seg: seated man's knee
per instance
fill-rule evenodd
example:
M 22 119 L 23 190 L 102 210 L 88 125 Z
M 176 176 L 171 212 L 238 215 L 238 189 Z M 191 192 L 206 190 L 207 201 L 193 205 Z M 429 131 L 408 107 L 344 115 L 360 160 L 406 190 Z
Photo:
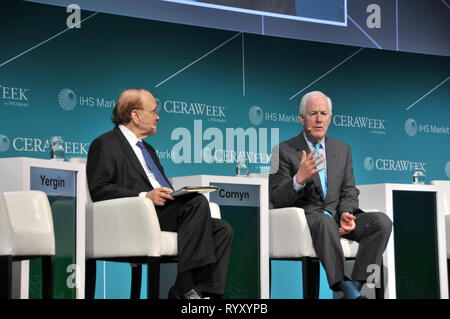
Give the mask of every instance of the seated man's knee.
M 371 213 L 374 217 L 374 223 L 378 229 L 389 233 L 391 231 L 392 227 L 393 224 L 391 220 L 386 214 L 381 212 L 376 212 L 378 213 Z
M 223 221 L 224 229 L 225 236 L 231 240 L 232 240 L 234 236 L 234 232 L 232 227 L 228 221 L 222 220 Z
M 207 209 L 209 212 L 209 202 L 205 196 L 201 194 L 194 194 L 190 200 L 189 203 L 191 203 L 200 207 L 208 207 L 208 209 Z

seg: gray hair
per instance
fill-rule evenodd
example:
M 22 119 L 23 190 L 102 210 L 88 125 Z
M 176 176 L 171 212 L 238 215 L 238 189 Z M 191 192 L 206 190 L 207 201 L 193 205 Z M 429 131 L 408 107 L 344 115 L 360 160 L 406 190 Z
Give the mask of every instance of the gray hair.
M 332 113 L 332 102 L 330 98 L 320 91 L 313 91 L 305 94 L 302 98 L 300 102 L 299 110 L 299 114 L 302 116 L 305 116 L 307 104 L 308 99 L 313 95 L 320 94 L 326 97 L 328 101 L 329 109 L 331 115 Z

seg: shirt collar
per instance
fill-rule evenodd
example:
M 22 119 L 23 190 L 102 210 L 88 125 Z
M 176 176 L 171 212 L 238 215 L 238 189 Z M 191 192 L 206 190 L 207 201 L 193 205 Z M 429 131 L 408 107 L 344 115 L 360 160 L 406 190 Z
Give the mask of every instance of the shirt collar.
M 303 132 L 303 135 L 308 145 L 311 150 L 315 148 L 314 146 L 315 144 L 310 141 L 307 136 L 305 132 Z M 324 137 L 317 143 L 321 145 L 321 148 L 325 150 L 325 137 Z
M 121 124 L 120 126 L 119 124 L 119 128 L 126 138 L 130 145 L 135 146 L 138 141 L 140 141 L 132 131 L 130 130 L 125 126 Z

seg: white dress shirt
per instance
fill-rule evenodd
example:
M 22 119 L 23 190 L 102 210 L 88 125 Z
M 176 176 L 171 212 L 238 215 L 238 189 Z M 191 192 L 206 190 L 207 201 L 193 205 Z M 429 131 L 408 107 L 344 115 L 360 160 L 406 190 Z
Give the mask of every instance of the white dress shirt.
M 161 187 L 161 186 L 148 166 L 146 162 L 141 149 L 136 145 L 138 141 L 140 141 L 133 132 L 123 125 L 119 125 L 119 128 L 132 148 L 136 155 L 148 178 L 153 188 L 157 188 Z M 144 197 L 146 196 L 146 192 L 141 192 L 138 197 Z

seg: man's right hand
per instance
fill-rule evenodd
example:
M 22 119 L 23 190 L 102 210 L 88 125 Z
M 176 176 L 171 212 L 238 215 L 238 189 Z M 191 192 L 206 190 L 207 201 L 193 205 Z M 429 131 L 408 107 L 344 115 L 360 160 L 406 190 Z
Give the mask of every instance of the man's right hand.
M 147 192 L 146 197 L 150 199 L 156 207 L 157 206 L 164 206 L 166 202 L 167 199 L 172 200 L 174 200 L 174 197 L 170 196 L 169 194 L 173 192 L 173 190 L 169 188 L 165 187 L 162 187 L 154 189 L 151 191 Z
M 308 179 L 318 172 L 319 172 L 325 169 L 325 165 L 321 168 L 317 168 L 321 163 L 325 162 L 325 159 L 320 159 L 325 155 L 321 154 L 317 156 L 313 155 L 317 152 L 311 151 L 307 156 L 305 151 L 303 150 L 299 168 L 297 172 L 295 177 L 298 184 L 302 185 Z

